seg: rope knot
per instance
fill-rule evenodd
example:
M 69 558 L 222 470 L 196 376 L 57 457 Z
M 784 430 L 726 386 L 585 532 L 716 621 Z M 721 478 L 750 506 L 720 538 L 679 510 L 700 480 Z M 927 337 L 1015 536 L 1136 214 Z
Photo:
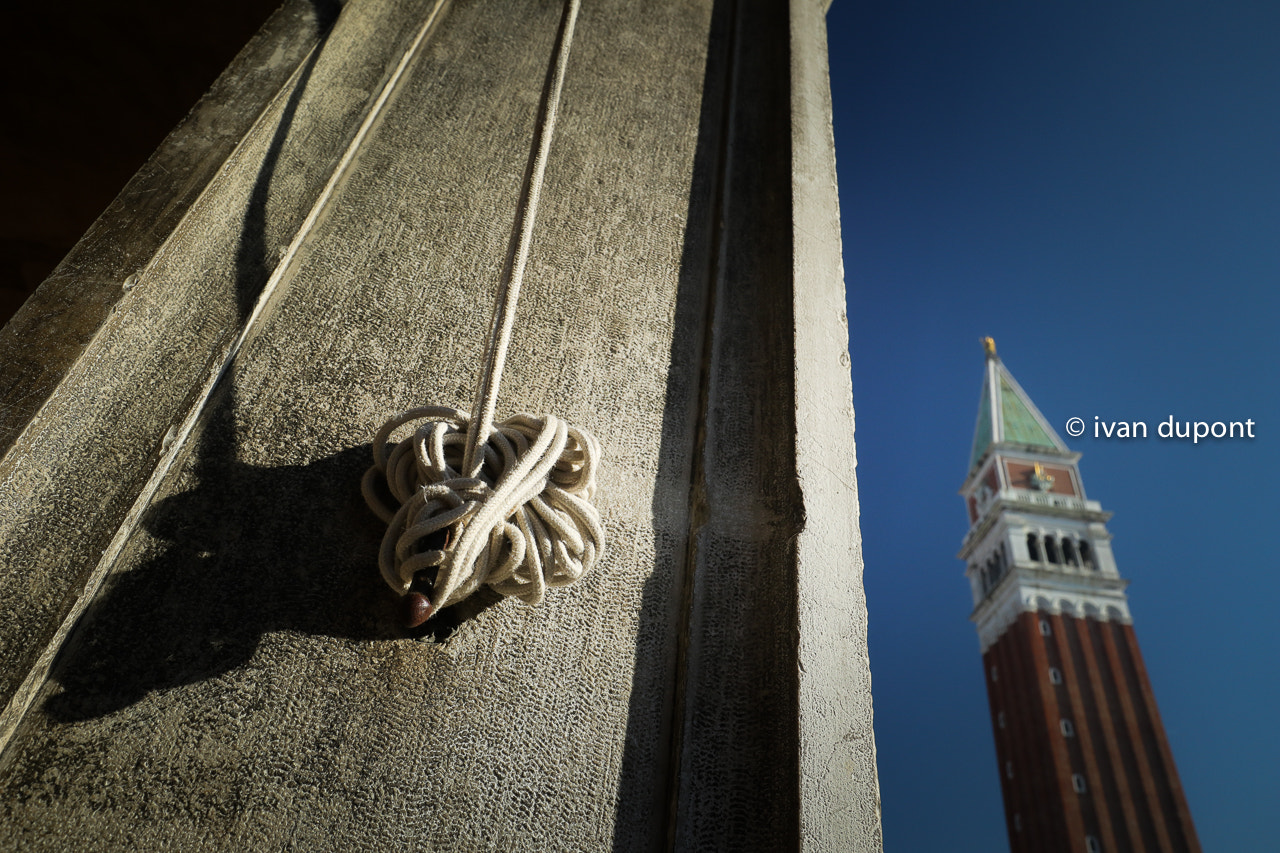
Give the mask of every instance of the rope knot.
M 580 0 L 566 0 L 535 127 L 534 145 L 517 208 L 515 227 L 499 280 L 492 322 L 471 415 L 446 407 L 418 407 L 392 419 L 374 436 L 374 461 L 361 486 L 370 507 L 389 524 L 378 561 L 385 581 L 403 597 L 405 622 L 412 628 L 424 622 L 433 612 L 463 599 L 483 584 L 529 603 L 540 603 L 547 587 L 565 586 L 591 570 L 602 549 L 604 537 L 599 515 L 592 505 L 599 448 L 593 436 L 552 416 L 517 415 L 495 425 L 496 400 L 512 332 L 516 305 L 527 261 Z M 421 420 L 411 439 L 388 445 L 391 433 L 402 425 Z M 399 508 L 391 509 L 378 497 L 375 484 L 383 476 Z
M 410 605 L 418 610 L 406 620 L 418 625 L 434 612 L 462 600 L 485 583 L 500 594 L 539 604 L 548 587 L 566 586 L 590 571 L 602 550 L 604 536 L 599 514 L 590 502 L 596 491 L 595 474 L 601 450 L 593 436 L 555 417 L 518 414 L 494 426 L 472 464 L 474 476 L 465 472 L 469 416 L 453 408 L 432 406 L 413 409 L 391 419 L 374 436 L 374 464 L 363 477 L 362 488 L 368 506 L 388 524 L 378 560 L 383 579 L 398 594 L 426 596 Z M 389 443 L 393 430 L 421 420 L 410 439 Z M 379 495 L 375 484 L 382 478 L 398 507 L 392 509 Z

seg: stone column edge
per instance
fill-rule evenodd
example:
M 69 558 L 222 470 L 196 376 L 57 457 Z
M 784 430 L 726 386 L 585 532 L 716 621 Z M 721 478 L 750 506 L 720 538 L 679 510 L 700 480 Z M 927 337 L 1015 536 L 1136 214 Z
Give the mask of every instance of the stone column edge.
M 798 576 L 801 847 L 804 851 L 880 851 L 882 842 L 867 639 L 867 614 L 863 587 L 852 394 L 838 202 L 824 0 L 793 0 L 790 6 L 792 160 L 794 345 L 796 428 L 796 470 L 804 500 L 805 523 L 797 541 Z

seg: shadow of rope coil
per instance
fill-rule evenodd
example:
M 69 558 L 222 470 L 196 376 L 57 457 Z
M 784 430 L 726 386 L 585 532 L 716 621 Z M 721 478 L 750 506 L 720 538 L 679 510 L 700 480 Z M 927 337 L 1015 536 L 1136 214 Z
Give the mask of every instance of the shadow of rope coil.
M 556 417 L 519 414 L 496 424 L 483 447 L 483 463 L 477 477 L 461 474 L 467 439 L 468 415 L 451 407 L 430 406 L 412 409 L 386 422 L 373 441 L 374 464 L 362 480 L 362 492 L 370 508 L 388 524 L 379 555 L 379 569 L 388 586 L 404 597 L 418 580 L 429 582 L 428 615 L 465 598 L 485 584 L 497 592 L 533 604 L 541 602 L 548 587 L 567 586 L 591 570 L 603 549 L 604 535 L 599 513 L 590 502 L 596 490 L 595 474 L 601 451 L 594 437 Z M 421 420 L 410 438 L 389 444 L 390 436 L 397 428 Z M 378 493 L 377 481 L 382 478 L 398 506 L 390 508 Z

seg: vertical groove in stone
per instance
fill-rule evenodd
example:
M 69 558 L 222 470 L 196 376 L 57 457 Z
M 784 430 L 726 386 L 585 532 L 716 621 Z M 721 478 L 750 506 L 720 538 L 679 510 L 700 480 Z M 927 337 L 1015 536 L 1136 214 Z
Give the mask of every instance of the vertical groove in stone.
M 776 69 L 787 67 L 786 8 L 753 0 L 739 0 L 728 17 L 732 36 L 722 209 L 710 334 L 701 503 L 692 559 L 684 701 L 672 848 L 680 850 L 723 849 L 756 850 L 790 849 L 799 843 L 795 625 L 795 561 L 792 540 L 803 507 L 795 486 L 794 449 L 787 437 L 794 434 L 790 232 L 775 225 L 791 221 L 788 86 Z M 779 439 L 766 447 L 752 440 L 767 429 Z
M 725 240 L 724 208 L 735 83 L 737 30 L 735 24 L 737 0 L 724 0 L 713 5 L 708 43 L 699 146 L 709 178 L 705 222 L 688 222 L 688 234 L 707 235 L 703 266 L 697 273 L 703 296 L 694 429 L 688 499 L 689 505 L 687 547 L 681 564 L 676 601 L 679 613 L 676 629 L 676 645 L 671 708 L 667 722 L 669 751 L 660 781 L 664 788 L 663 850 L 675 850 L 681 830 L 682 773 L 688 705 L 691 648 L 697 645 L 692 633 L 695 579 L 698 568 L 702 530 L 708 519 L 706 438 L 713 359 L 718 287 Z

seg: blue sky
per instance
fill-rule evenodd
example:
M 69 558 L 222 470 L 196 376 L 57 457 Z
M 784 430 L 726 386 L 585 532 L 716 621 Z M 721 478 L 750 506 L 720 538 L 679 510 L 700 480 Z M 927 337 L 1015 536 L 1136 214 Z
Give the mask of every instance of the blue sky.
M 1261 2 L 966 3 L 836 0 L 828 16 L 852 356 L 877 742 L 887 852 L 1007 850 L 972 604 L 957 551 L 967 526 L 958 490 L 965 475 L 984 365 L 979 337 L 994 335 L 1005 363 L 1061 435 L 1067 418 L 1146 421 L 1151 439 L 1074 439 L 1088 496 L 1116 514 L 1109 525 L 1120 572 L 1127 577 L 1135 625 L 1202 845 L 1209 851 L 1275 850 L 1274 807 L 1280 799 L 1280 744 L 1270 710 L 1280 706 L 1274 621 L 1280 609 L 1276 482 L 1280 475 L 1276 382 L 1280 360 L 1280 6 Z M 1192 444 L 1155 438 L 1155 424 L 1171 415 L 1180 420 L 1255 420 L 1255 439 Z

